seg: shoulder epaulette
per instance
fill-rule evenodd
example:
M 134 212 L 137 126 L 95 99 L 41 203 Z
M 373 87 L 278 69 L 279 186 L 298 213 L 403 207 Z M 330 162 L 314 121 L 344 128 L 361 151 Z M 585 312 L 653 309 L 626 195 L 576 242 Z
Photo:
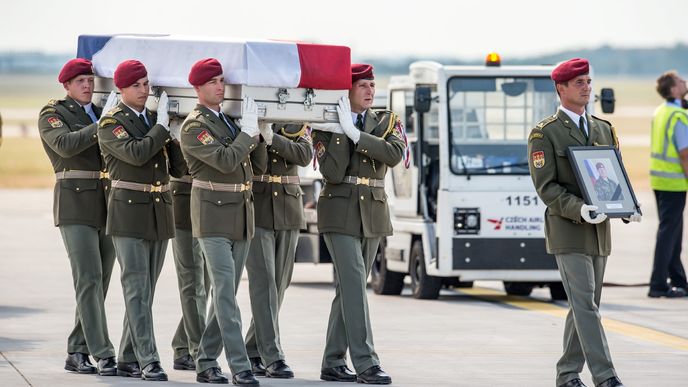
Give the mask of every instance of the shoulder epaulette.
M 54 113 L 58 110 L 57 109 L 53 107 L 51 107 L 55 105 L 48 105 L 44 107 L 43 107 L 39 115 L 43 116 L 42 115 L 50 113 Z
M 189 114 L 190 117 L 196 119 L 203 114 L 202 113 L 202 112 L 198 110 L 194 109 Z
M 122 112 L 122 109 L 119 107 L 117 106 L 108 111 L 103 113 L 103 116 L 113 116 L 118 113 Z
M 48 105 L 53 106 L 58 105 L 56 104 L 60 101 L 56 99 L 51 99 L 48 101 Z
M 603 122 L 607 124 L 611 127 L 612 126 L 611 122 L 608 121 L 600 118 L 594 115 L 591 115 L 591 117 L 599 121 Z
M 536 129 L 542 129 L 546 127 L 548 125 L 556 121 L 557 119 L 557 115 L 552 115 L 542 120 L 536 125 Z

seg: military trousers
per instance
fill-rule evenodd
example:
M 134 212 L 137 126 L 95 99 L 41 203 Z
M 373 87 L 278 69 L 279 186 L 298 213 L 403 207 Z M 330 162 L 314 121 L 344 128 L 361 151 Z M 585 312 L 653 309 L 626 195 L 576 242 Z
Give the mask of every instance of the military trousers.
M 380 242 L 380 238 L 364 238 L 336 233 L 324 233 L 323 236 L 335 267 L 337 281 L 334 298 L 331 305 L 322 368 L 328 368 L 346 365 L 346 351 L 349 350 L 353 366 L 358 375 L 369 368 L 380 364 L 378 356 L 375 352 L 366 291 L 368 276 Z
M 556 258 L 563 285 L 569 301 L 570 308 L 566 318 L 563 342 L 563 354 L 557 364 L 556 386 L 578 377 L 586 361 L 595 385 L 600 383 L 616 375 L 601 320 L 599 308 L 607 256 L 594 256 L 576 253 L 567 254 L 557 254 Z
M 251 241 L 246 266 L 248 275 L 251 306 L 253 316 L 245 340 L 247 353 L 250 358 L 261 357 L 267 365 L 271 364 L 276 361 L 285 359 L 280 340 L 278 316 L 285 292 L 291 281 L 294 265 L 296 246 L 298 240 L 299 230 L 273 230 L 256 227 L 254 237 Z
M 182 316 L 172 340 L 172 346 L 175 360 L 190 354 L 195 360 L 197 356 L 199 342 L 205 327 L 205 322 L 209 279 L 207 279 L 203 255 L 198 240 L 192 236 L 192 231 L 176 228 L 175 237 L 172 241 L 173 252 L 181 304 Z
M 78 352 L 93 355 L 97 360 L 115 356 L 114 346 L 110 341 L 104 304 L 115 260 L 115 251 L 111 238 L 105 235 L 105 230 L 85 225 L 62 225 L 60 230 L 70 263 L 76 298 L 75 324 L 68 338 L 67 353 Z
M 163 266 L 168 240 L 157 241 L 126 237 L 112 236 L 121 272 L 121 281 L 126 310 L 126 314 L 120 344 L 118 362 L 137 362 L 142 369 L 152 362 L 160 361 L 155 339 L 152 312 L 152 308 L 156 284 Z
M 231 240 L 221 237 L 198 238 L 204 255 L 212 289 L 211 303 L 205 329 L 201 337 L 196 365 L 196 372 L 200 373 L 212 367 L 218 367 L 217 359 L 224 348 L 232 374 L 251 369 L 243 339 L 240 310 L 236 298 L 236 294 L 241 278 L 248 250 L 248 240 Z

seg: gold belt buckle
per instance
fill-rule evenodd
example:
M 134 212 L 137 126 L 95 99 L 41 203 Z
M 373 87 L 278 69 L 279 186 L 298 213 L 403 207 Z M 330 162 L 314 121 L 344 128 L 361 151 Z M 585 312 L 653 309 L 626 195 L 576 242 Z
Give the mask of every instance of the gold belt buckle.
M 370 184 L 370 179 L 366 177 L 357 177 L 356 182 L 356 184 L 360 185 L 364 185 L 369 186 Z
M 239 192 L 243 192 L 249 190 L 250 188 L 251 187 L 247 184 L 242 184 L 244 183 L 240 184 L 240 187 Z
M 151 184 L 151 188 L 150 192 L 162 192 L 162 186 L 152 186 Z
M 109 172 L 106 172 L 100 171 L 100 177 L 98 178 L 103 179 L 109 179 Z
M 268 181 L 270 183 L 281 183 L 281 176 L 273 175 L 274 176 L 269 176 Z

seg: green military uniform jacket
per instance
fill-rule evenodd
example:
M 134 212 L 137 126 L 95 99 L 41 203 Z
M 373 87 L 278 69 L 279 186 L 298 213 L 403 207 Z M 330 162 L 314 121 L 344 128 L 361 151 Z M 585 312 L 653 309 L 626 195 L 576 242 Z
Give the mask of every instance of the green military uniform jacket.
M 560 110 L 556 114 L 543 120 L 531 131 L 528 142 L 529 165 L 531 176 L 538 194 L 547 207 L 545 215 L 545 230 L 547 250 L 549 254 L 582 253 L 580 254 L 609 256 L 611 248 L 610 224 L 608 220 L 596 225 L 587 223 L 581 218 L 580 209 L 584 203 L 581 191 L 567 155 L 567 147 L 574 146 L 613 145 L 618 147 L 618 142 L 611 124 L 594 116 L 586 116 L 590 133 L 587 142 L 583 133 L 567 114 Z
M 217 115 L 205 106 L 199 104 L 187 117 L 182 126 L 181 136 L 182 150 L 193 179 L 213 183 L 251 185 L 253 174 L 263 174 L 266 168 L 267 156 L 265 143 L 260 143 L 242 131 L 235 125 L 236 137 L 233 137 L 230 131 Z M 211 237 L 223 237 L 232 240 L 243 240 L 252 238 L 254 231 L 254 214 L 253 195 L 250 189 L 240 192 L 216 191 L 193 187 L 191 194 L 191 217 L 193 236 L 198 238 Z
M 140 121 L 136 113 L 124 104 L 120 104 L 102 116 L 99 122 L 98 138 L 112 182 L 119 180 L 155 186 L 161 186 L 169 183 L 170 174 L 176 177 L 181 177 L 186 169 L 179 145 L 172 141 L 169 132 L 161 125 L 155 124 L 157 116 L 154 112 L 146 111 L 147 121 L 154 125 L 149 129 Z M 174 237 L 174 223 L 171 192 L 147 192 L 118 188 L 113 188 L 110 195 L 106 233 L 115 236 L 138 238 L 149 240 L 166 240 Z
M 255 200 L 255 218 L 256 226 L 272 230 L 291 230 L 304 229 L 306 225 L 303 208 L 302 191 L 299 184 L 284 184 L 273 182 L 254 182 L 253 189 Z M 273 137 L 271 145 L 267 147 L 268 159 L 266 175 L 275 176 L 298 176 L 298 166 L 307 166 L 312 159 L 312 145 L 306 126 L 296 125 L 276 126 L 277 130 Z
M 58 100 L 51 100 L 40 112 L 38 126 L 43 146 L 51 162 L 55 172 L 74 170 L 87 171 L 106 171 L 101 156 L 97 138 L 97 123 L 93 123 L 91 119 L 81 106 L 70 97 Z M 57 179 L 54 189 L 54 199 L 53 208 L 55 225 L 86 225 L 99 228 L 105 226 L 106 220 L 107 195 L 110 183 L 108 179 L 95 179 Z M 95 116 L 100 116 L 101 109 L 92 104 Z
M 384 180 L 387 168 L 395 166 L 402 160 L 405 144 L 401 132 L 401 124 L 394 113 L 387 111 L 376 112 L 368 108 L 366 112 L 364 125 L 359 142 L 355 144 L 344 134 L 317 131 L 313 132 L 313 147 L 319 164 L 319 168 L 325 180 L 325 185 L 320 194 L 317 211 L 319 233 L 332 232 L 367 238 L 387 236 L 392 235 L 392 230 L 385 188 L 351 184 L 343 182 L 345 176 L 361 177 Z

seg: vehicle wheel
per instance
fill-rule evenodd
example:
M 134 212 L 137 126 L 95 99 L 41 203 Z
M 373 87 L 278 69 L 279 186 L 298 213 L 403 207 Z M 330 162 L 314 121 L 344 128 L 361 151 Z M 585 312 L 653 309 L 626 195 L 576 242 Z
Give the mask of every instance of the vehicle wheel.
M 403 291 L 405 274 L 387 270 L 386 263 L 387 262 L 384 254 L 386 243 L 385 239 L 382 239 L 378 248 L 378 250 L 372 265 L 371 274 L 371 281 L 373 290 L 375 294 L 386 295 L 399 295 Z
M 410 255 L 410 270 L 409 270 L 412 286 L 412 294 L 414 298 L 421 299 L 437 299 L 442 285 L 442 278 L 427 275 L 424 258 L 422 242 L 418 240 L 413 243 Z
M 560 282 L 553 282 L 548 284 L 550 290 L 550 294 L 553 301 L 563 301 L 568 300 L 568 298 L 562 283 Z
M 505 290 L 508 295 L 529 296 L 533 290 L 533 286 L 531 283 L 519 282 L 504 282 L 504 286 Z

